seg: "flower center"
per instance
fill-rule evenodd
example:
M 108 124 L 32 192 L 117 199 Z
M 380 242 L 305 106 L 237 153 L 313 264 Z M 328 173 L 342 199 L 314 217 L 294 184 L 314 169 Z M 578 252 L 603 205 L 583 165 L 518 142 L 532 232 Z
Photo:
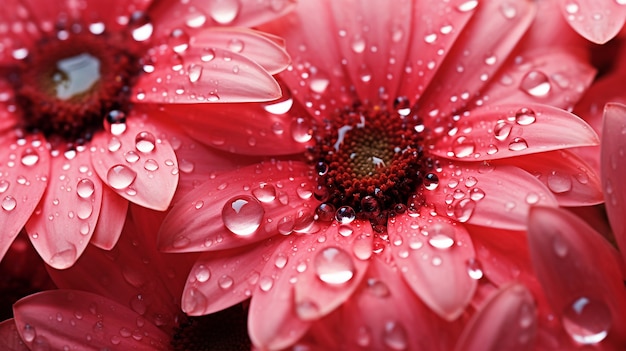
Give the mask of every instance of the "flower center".
M 130 48 L 121 48 L 119 38 L 114 39 L 104 34 L 80 33 L 71 33 L 64 31 L 64 36 L 43 38 L 32 51 L 26 53 L 16 74 L 11 76 L 16 92 L 16 99 L 22 111 L 22 127 L 29 132 L 42 132 L 49 139 L 59 138 L 65 142 L 80 143 L 91 138 L 93 133 L 103 128 L 104 118 L 119 119 L 128 109 L 131 84 L 139 71 L 138 61 Z
M 323 202 L 317 212 L 320 219 L 336 219 L 343 222 L 357 217 L 369 219 L 374 226 L 385 224 L 387 216 L 398 206 L 404 206 L 432 167 L 430 159 L 424 156 L 424 128 L 417 116 L 409 116 L 408 110 L 399 109 L 391 112 L 385 105 L 373 105 L 356 104 L 337 112 L 321 129 L 322 135 L 317 136 L 317 144 L 311 151 L 310 159 L 316 163 L 317 181 L 316 197 Z
M 227 309 L 206 316 L 196 317 L 187 317 L 186 321 L 182 323 L 174 333 L 171 344 L 174 351 L 227 351 L 250 350 L 251 343 L 247 335 L 247 328 L 246 315 L 241 305 L 236 305 Z

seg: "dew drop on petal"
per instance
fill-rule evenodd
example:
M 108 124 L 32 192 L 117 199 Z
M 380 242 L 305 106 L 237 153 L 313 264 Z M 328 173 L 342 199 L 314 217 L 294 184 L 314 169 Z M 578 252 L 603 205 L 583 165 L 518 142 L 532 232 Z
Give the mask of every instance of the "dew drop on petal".
M 134 163 L 138 161 L 140 159 L 139 155 L 135 152 L 131 150 L 123 154 L 126 161 L 130 163 Z
M 244 195 L 235 197 L 227 201 L 222 210 L 222 219 L 226 227 L 234 234 L 244 236 L 250 235 L 257 231 L 261 224 L 265 212 L 260 202 L 254 197 Z
M 463 199 L 456 204 L 454 208 L 454 214 L 460 222 L 467 222 L 472 215 L 476 206 L 476 202 L 470 199 Z
M 311 124 L 306 119 L 302 118 L 294 118 L 291 123 L 291 134 L 293 139 L 297 142 L 303 143 L 307 142 L 311 140 L 313 136 L 313 130 Z
M 195 83 L 199 81 L 201 77 L 203 70 L 203 66 L 198 64 L 190 64 L 188 68 L 188 78 L 191 83 Z
M 548 175 L 547 180 L 547 184 L 549 189 L 554 193 L 558 194 L 565 193 L 572 190 L 572 179 L 568 174 L 564 174 L 560 172 L 554 171 Z
M 364 348 L 369 346 L 371 343 L 372 336 L 370 331 L 368 327 L 363 326 L 358 329 L 357 332 L 356 336 L 355 341 L 357 345 Z
M 520 89 L 524 92 L 534 97 L 544 97 L 548 95 L 551 89 L 551 85 L 550 81 L 548 77 L 545 73 L 538 71 L 533 70 L 527 73 L 522 79 L 520 83 Z
M 158 170 L 159 166 L 156 160 L 152 159 L 148 159 L 144 164 L 144 169 L 146 169 L 148 171 L 153 172 L 157 170 Z
M 113 188 L 118 190 L 126 188 L 132 184 L 136 178 L 137 175 L 135 171 L 124 165 L 119 164 L 110 168 L 107 173 L 107 181 L 109 185 Z
M 177 28 L 172 31 L 169 38 L 168 43 L 172 50 L 178 53 L 183 53 L 189 46 L 190 37 L 188 33 L 187 33 L 181 29 Z
M 228 24 L 234 21 L 238 15 L 241 7 L 239 0 L 213 0 L 208 10 L 211 18 L 216 22 L 220 24 Z
M 360 260 L 365 260 L 369 259 L 372 255 L 372 245 L 370 240 L 363 234 L 361 234 L 354 240 L 353 245 L 353 253 L 356 258 Z
M 563 310 L 562 319 L 563 326 L 566 331 L 576 342 L 587 345 L 596 344 L 605 339 L 611 326 L 611 312 L 609 308 L 604 302 L 590 298 L 584 297 L 580 297 Z
M 455 231 L 453 226 L 447 223 L 441 222 L 443 223 L 434 223 L 423 229 L 423 233 L 428 235 L 428 242 L 432 247 L 443 250 L 451 248 L 455 243 Z
M 274 281 L 271 277 L 267 276 L 263 276 L 259 281 L 259 288 L 263 291 L 267 292 L 268 291 L 273 287 Z
M 355 273 L 355 267 L 353 262 L 351 256 L 342 249 L 337 247 L 327 247 L 317 253 L 314 259 L 314 263 L 315 271 L 319 279 L 324 282 L 331 285 L 339 285 L 344 284 L 351 280 Z
M 21 163 L 25 166 L 33 166 L 37 164 L 39 160 L 39 155 L 36 150 L 31 148 L 28 148 L 23 151 L 21 158 Z
M 73 244 L 69 244 L 69 247 L 56 253 L 50 258 L 49 263 L 53 266 L 63 266 L 68 267 L 76 261 L 77 252 L 76 248 Z
M 407 333 L 404 327 L 398 323 L 394 322 L 387 322 L 384 329 L 383 340 L 386 346 L 393 350 L 399 351 L 402 350 L 406 350 L 408 346 Z
M 343 206 L 339 208 L 338 208 L 335 214 L 335 219 L 340 223 L 344 224 L 348 224 L 352 222 L 356 217 L 356 213 L 354 209 L 352 207 L 348 206 Z
M 6 196 L 3 200 L 1 206 L 5 211 L 11 211 L 15 209 L 17 204 L 17 202 L 15 198 L 11 196 Z
M 201 283 L 208 281 L 211 275 L 210 272 L 209 268 L 204 265 L 198 265 L 194 270 L 194 276 L 196 280 L 197 281 Z
M 76 189 L 78 196 L 84 199 L 86 199 L 93 195 L 93 194 L 95 190 L 94 183 L 89 179 L 82 179 L 78 181 L 76 188 Z
M 218 281 L 218 286 L 221 288 L 226 290 L 227 289 L 231 288 L 233 286 L 234 282 L 233 278 L 227 275 L 224 275 L 220 277 Z
M 504 122 L 498 122 L 494 128 L 494 132 L 495 138 L 501 141 L 504 140 L 509 137 L 512 127 L 508 123 Z
M 276 198 L 276 191 L 275 187 L 271 184 L 265 183 L 261 183 L 258 187 L 252 190 L 252 194 L 260 201 L 264 203 L 268 203 L 274 201 Z
M 135 140 L 135 146 L 137 150 L 144 153 L 148 153 L 154 150 L 156 144 L 156 140 L 153 134 L 146 131 L 142 131 L 136 135 Z
M 467 260 L 466 265 L 467 263 L 467 271 L 470 278 L 477 280 L 481 279 L 484 275 L 481 263 L 477 260 L 472 258 L 472 259 Z
M 509 150 L 514 151 L 521 151 L 527 149 L 528 147 L 526 140 L 520 137 L 516 137 L 509 143 L 508 148 Z
M 535 112 L 531 109 L 527 108 L 521 108 L 516 112 L 515 117 L 515 122 L 520 125 L 524 126 L 529 125 L 535 122 L 536 120 L 536 116 Z
M 304 320 L 310 320 L 319 317 L 320 307 L 314 301 L 307 299 L 297 302 L 296 307 L 296 311 L 298 316 Z
M 32 327 L 29 323 L 25 324 L 23 329 L 22 332 L 22 336 L 26 342 L 30 343 L 31 341 L 32 343 L 36 336 L 36 331 L 34 327 Z
M 7 191 L 10 185 L 10 182 L 5 180 L 0 180 L 0 193 L 3 193 Z
M 429 190 L 434 190 L 438 187 L 439 183 L 439 179 L 437 175 L 433 173 L 427 173 L 424 179 L 423 183 L 426 189 Z

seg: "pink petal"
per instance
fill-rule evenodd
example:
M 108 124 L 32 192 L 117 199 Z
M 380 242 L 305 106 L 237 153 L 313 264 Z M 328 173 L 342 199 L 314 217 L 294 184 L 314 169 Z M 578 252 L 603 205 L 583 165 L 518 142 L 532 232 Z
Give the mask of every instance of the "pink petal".
M 543 183 L 553 194 L 561 206 L 586 206 L 598 204 L 604 202 L 602 191 L 600 176 L 592 167 L 570 150 L 556 150 L 558 151 L 540 153 L 517 157 L 505 160 L 518 167 L 523 169 L 532 174 Z
M 264 156 L 302 153 L 314 144 L 312 136 L 312 124 L 305 110 L 289 97 L 284 97 L 279 100 L 269 103 L 239 104 L 211 104 L 193 105 L 192 109 L 185 105 L 169 105 L 165 110 L 183 120 L 182 128 L 192 137 L 201 142 L 212 147 L 239 154 Z
M 459 351 L 468 351 L 531 350 L 537 327 L 537 322 L 534 302 L 531 293 L 522 285 L 515 284 L 502 289 L 488 301 L 486 305 L 473 316 L 460 338 L 455 349 Z
M 423 194 L 427 202 L 434 205 L 437 213 L 448 216 L 458 221 L 490 227 L 514 230 L 526 230 L 526 220 L 529 209 L 532 205 L 541 204 L 547 206 L 556 206 L 557 202 L 551 192 L 538 180 L 530 174 L 516 167 L 484 163 L 479 165 L 473 164 L 455 164 L 451 163 L 440 173 L 436 173 L 440 184 L 433 190 L 424 189 Z
M 246 246 L 242 248 L 205 253 L 201 254 L 191 270 L 183 293 L 181 306 L 183 311 L 188 315 L 197 316 L 209 314 L 222 310 L 248 299 L 259 283 L 260 272 L 266 264 L 266 258 L 271 256 L 279 244 L 283 242 L 282 237 L 273 237 L 264 242 Z
M 57 269 L 65 269 L 72 266 L 85 249 L 92 235 L 99 217 L 102 201 L 102 183 L 92 170 L 90 159 L 90 153 L 84 150 L 67 150 L 65 153 L 51 158 L 51 176 L 47 190 L 33 215 L 26 224 L 26 229 L 35 248 L 46 263 Z
M 597 44 L 603 44 L 615 37 L 623 26 L 626 18 L 626 7 L 615 1 L 581 0 L 574 2 L 566 0 L 560 0 L 561 8 L 563 14 L 568 22 L 578 33 L 587 39 Z
M 0 323 L 0 349 L 7 351 L 28 351 L 29 349 L 21 338 L 17 330 L 14 319 L 9 319 Z
M 601 159 L 601 169 L 603 189 L 606 200 L 606 211 L 613 230 L 613 234 L 622 253 L 622 257 L 626 257 L 626 226 L 625 213 L 624 209 L 626 205 L 626 189 L 623 178 L 626 173 L 626 163 L 624 160 L 624 153 L 626 149 L 626 141 L 623 134 L 626 129 L 626 106 L 621 104 L 614 103 L 610 103 L 605 106 Z
M 98 220 L 90 242 L 97 247 L 106 250 L 110 250 L 117 242 L 121 234 L 124 223 L 129 202 L 105 185 L 102 189 L 102 204 Z
M 431 153 L 452 159 L 475 160 L 490 160 L 574 147 L 595 145 L 599 143 L 597 135 L 582 119 L 566 111 L 545 105 L 526 104 L 522 105 L 504 105 L 491 107 L 473 111 L 459 122 L 458 131 L 450 136 L 446 135 L 437 140 Z
M 271 74 L 276 74 L 286 69 L 290 62 L 290 58 L 284 47 L 262 33 L 254 30 L 243 28 L 230 28 L 214 28 L 202 30 L 198 34 L 194 36 L 191 46 L 200 49 L 218 48 L 228 50 L 240 54 L 257 63 Z
M 533 267 L 552 308 L 560 318 L 564 328 L 573 339 L 585 344 L 595 344 L 605 338 L 607 333 L 620 339 L 623 345 L 626 326 L 622 317 L 626 314 L 626 297 L 618 258 L 612 246 L 581 219 L 566 211 L 554 208 L 532 207 L 529 219 L 528 239 Z
M 42 196 L 47 186 L 50 169 L 49 151 L 40 137 L 28 136 L 24 139 L 20 139 L 12 133 L 7 133 L 0 138 L 0 191 L 0 226 L 3 230 L 0 236 L 0 259 L 4 256 L 10 245 L 31 216 Z
M 313 222 L 313 210 L 308 203 L 315 200 L 312 196 L 312 188 L 307 173 L 310 169 L 308 165 L 298 162 L 278 163 L 269 162 L 246 167 L 234 172 L 223 173 L 208 181 L 185 196 L 173 207 L 166 218 L 160 231 L 158 241 L 160 249 L 165 252 L 184 252 L 221 250 L 245 245 L 262 240 L 279 233 L 288 234 L 294 231 L 305 231 Z
M 424 93 L 419 99 L 421 103 L 417 113 L 421 116 L 431 116 L 424 121 L 430 126 L 440 123 L 439 119 L 443 116 L 447 117 L 466 106 L 467 102 L 466 98 L 474 98 L 488 81 L 502 65 L 519 40 L 526 31 L 535 15 L 535 3 L 527 0 L 512 2 L 504 0 L 480 2 L 472 19 L 464 28 L 452 48 L 446 55 L 446 59 Z M 465 6 L 476 2 L 460 2 Z
M 0 12 L 0 25 L 3 29 L 3 34 L 0 38 L 0 67 L 5 66 L 19 65 L 25 54 L 28 54 L 28 49 L 38 39 L 40 35 L 37 21 L 29 10 L 24 6 L 20 0 L 7 0 L 3 2 L 3 8 L 12 10 L 7 10 Z
M 8 81 L 0 78 L 0 133 L 4 134 L 11 128 L 15 127 L 19 120 L 18 116 L 14 110 L 15 106 L 15 102 L 13 88 Z M 0 65 L 1 67 L 2 56 L 2 52 L 0 52 Z
M 425 207 L 416 218 L 405 214 L 390 219 L 388 225 L 389 238 L 392 244 L 391 249 L 394 254 L 394 259 L 397 263 L 407 282 L 424 303 L 442 318 L 451 321 L 457 319 L 463 312 L 473 295 L 476 288 L 476 281 L 468 273 L 468 262 L 474 259 L 474 249 L 470 238 L 463 225 L 444 217 L 431 214 Z
M 590 65 L 586 63 L 586 57 L 570 49 L 558 48 L 543 48 L 526 51 L 512 57 L 481 94 L 480 101 L 489 101 L 490 105 L 509 103 L 540 103 L 564 109 L 571 110 L 590 85 L 596 73 L 595 69 Z
M 51 290 L 45 292 L 29 296 L 17 302 L 14 307 L 15 321 L 22 338 L 31 349 L 47 349 L 61 350 L 65 348 L 76 349 L 110 349 L 129 350 L 133 349 L 148 350 L 165 350 L 169 348 L 169 336 L 152 323 L 137 323 L 137 319 L 141 317 L 136 313 L 122 305 L 100 296 L 86 292 L 69 290 Z M 129 337 L 136 334 L 142 337 Z
M 179 54 L 172 51 L 167 46 L 154 49 L 151 58 L 154 71 L 140 76 L 133 89 L 132 98 L 134 102 L 149 103 L 188 103 L 211 102 L 240 102 L 269 101 L 280 97 L 281 93 L 279 85 L 269 73 L 256 63 L 244 56 L 231 51 L 218 48 L 203 48 L 191 47 Z
M 122 132 L 115 130 L 113 134 L 105 132 L 96 134 L 92 140 L 91 155 L 91 161 L 96 172 L 103 182 L 121 196 L 132 202 L 145 207 L 161 211 L 167 209 L 174 194 L 178 181 L 178 165 L 175 153 L 169 141 L 161 138 L 161 134 L 156 126 L 141 116 L 134 115 L 129 117 Z
M 404 60 L 406 67 L 399 87 L 391 87 L 399 89 L 397 95 L 407 96 L 413 104 L 429 85 L 434 75 L 442 65 L 443 60 L 447 55 L 439 55 L 438 50 L 448 53 L 458 37 L 463 32 L 464 28 L 475 12 L 475 7 L 471 9 L 472 2 L 455 1 L 451 4 L 447 2 L 414 1 L 412 12 L 412 28 L 402 33 L 402 39 L 410 39 L 407 56 Z

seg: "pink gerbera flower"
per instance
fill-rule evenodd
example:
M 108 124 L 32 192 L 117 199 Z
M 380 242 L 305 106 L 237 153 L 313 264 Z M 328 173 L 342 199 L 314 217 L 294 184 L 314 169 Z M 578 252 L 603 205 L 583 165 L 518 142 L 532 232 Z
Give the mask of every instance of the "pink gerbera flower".
M 388 2 L 301 1 L 295 13 L 262 28 L 284 37 L 294 64 L 280 75 L 287 95 L 278 103 L 226 106 L 221 111 L 207 106 L 201 109 L 216 116 L 206 121 L 197 109 L 183 128 L 205 132 L 209 145 L 239 154 L 281 156 L 231 172 L 218 172 L 175 204 L 162 226 L 158 245 L 167 252 L 205 251 L 191 270 L 182 298 L 182 309 L 192 316 L 215 312 L 251 297 L 248 327 L 253 344 L 262 349 L 280 349 L 291 345 L 318 326 L 315 322 L 340 310 L 342 332 L 317 333 L 350 350 L 361 339 L 365 348 L 418 349 L 440 324 L 449 330 L 450 338 L 434 348 L 450 349 L 461 333 L 454 322 L 472 313 L 471 300 L 479 308 L 487 293 L 520 277 L 503 268 L 527 262 L 524 232 L 531 206 L 575 206 L 601 203 L 602 193 L 599 178 L 585 162 L 566 148 L 598 144 L 596 134 L 581 120 L 563 109 L 572 107 L 590 82 L 595 71 L 581 60 L 579 53 L 554 45 L 547 46 L 521 40 L 535 17 L 535 2 L 420 1 Z M 529 291 L 516 285 L 503 291 L 503 300 L 513 295 L 516 308 L 533 306 Z M 477 328 L 481 337 L 497 338 L 499 328 Z M 371 290 L 386 295 L 386 302 L 376 302 L 368 295 Z M 527 343 L 532 341 L 535 313 L 530 314 Z M 513 311 L 502 320 L 518 316 Z M 532 274 L 522 282 L 534 282 Z M 544 32 L 554 39 L 555 31 Z
M 111 248 L 119 236 L 128 201 L 156 210 L 166 210 L 178 184 L 179 171 L 193 167 L 176 157 L 182 140 L 171 137 L 177 123 L 183 121 L 190 104 L 236 101 L 265 101 L 280 97 L 280 88 L 270 75 L 286 67 L 288 60 L 280 39 L 236 26 L 254 25 L 282 14 L 292 8 L 293 2 L 223 1 L 166 1 L 139 0 L 106 2 L 98 1 L 66 1 L 11 0 L 4 2 L 0 22 L 0 223 L 3 229 L 0 241 L 0 258 L 24 225 L 35 247 L 44 260 L 54 268 L 70 267 L 90 241 L 101 248 Z M 173 103 L 184 106 L 174 112 L 168 109 Z

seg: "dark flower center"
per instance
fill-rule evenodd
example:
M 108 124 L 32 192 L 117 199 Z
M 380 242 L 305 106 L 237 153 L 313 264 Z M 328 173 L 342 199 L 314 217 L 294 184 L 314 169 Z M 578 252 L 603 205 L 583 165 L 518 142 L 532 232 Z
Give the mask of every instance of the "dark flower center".
M 129 47 L 121 47 L 120 38 L 101 33 L 77 32 L 60 31 L 56 37 L 43 37 L 36 46 L 24 53 L 20 67 L 9 76 L 16 90 L 16 100 L 22 112 L 22 128 L 29 132 L 42 132 L 49 139 L 58 138 L 66 142 L 75 143 L 90 139 L 95 132 L 103 128 L 103 122 L 106 118 L 115 119 L 124 116 L 129 107 L 130 88 L 139 71 L 139 64 L 133 49 L 135 44 L 129 43 Z
M 422 184 L 432 166 L 429 158 L 424 157 L 424 127 L 417 115 L 410 115 L 408 109 L 389 110 L 385 105 L 367 105 L 358 103 L 337 112 L 318 132 L 317 144 L 311 151 L 310 159 L 316 163 L 317 181 L 316 197 L 323 203 L 316 211 L 321 220 L 328 220 L 335 218 L 343 223 L 354 218 L 368 218 L 374 226 L 385 224 L 390 211 L 400 210 L 416 192 L 416 188 Z M 401 98 L 396 101 L 405 101 Z
M 188 317 L 179 327 L 175 332 L 171 341 L 172 348 L 176 351 L 237 351 L 250 350 L 251 343 L 247 335 L 247 328 L 246 313 L 241 305 L 236 305 L 229 308 L 209 315 L 198 317 Z

